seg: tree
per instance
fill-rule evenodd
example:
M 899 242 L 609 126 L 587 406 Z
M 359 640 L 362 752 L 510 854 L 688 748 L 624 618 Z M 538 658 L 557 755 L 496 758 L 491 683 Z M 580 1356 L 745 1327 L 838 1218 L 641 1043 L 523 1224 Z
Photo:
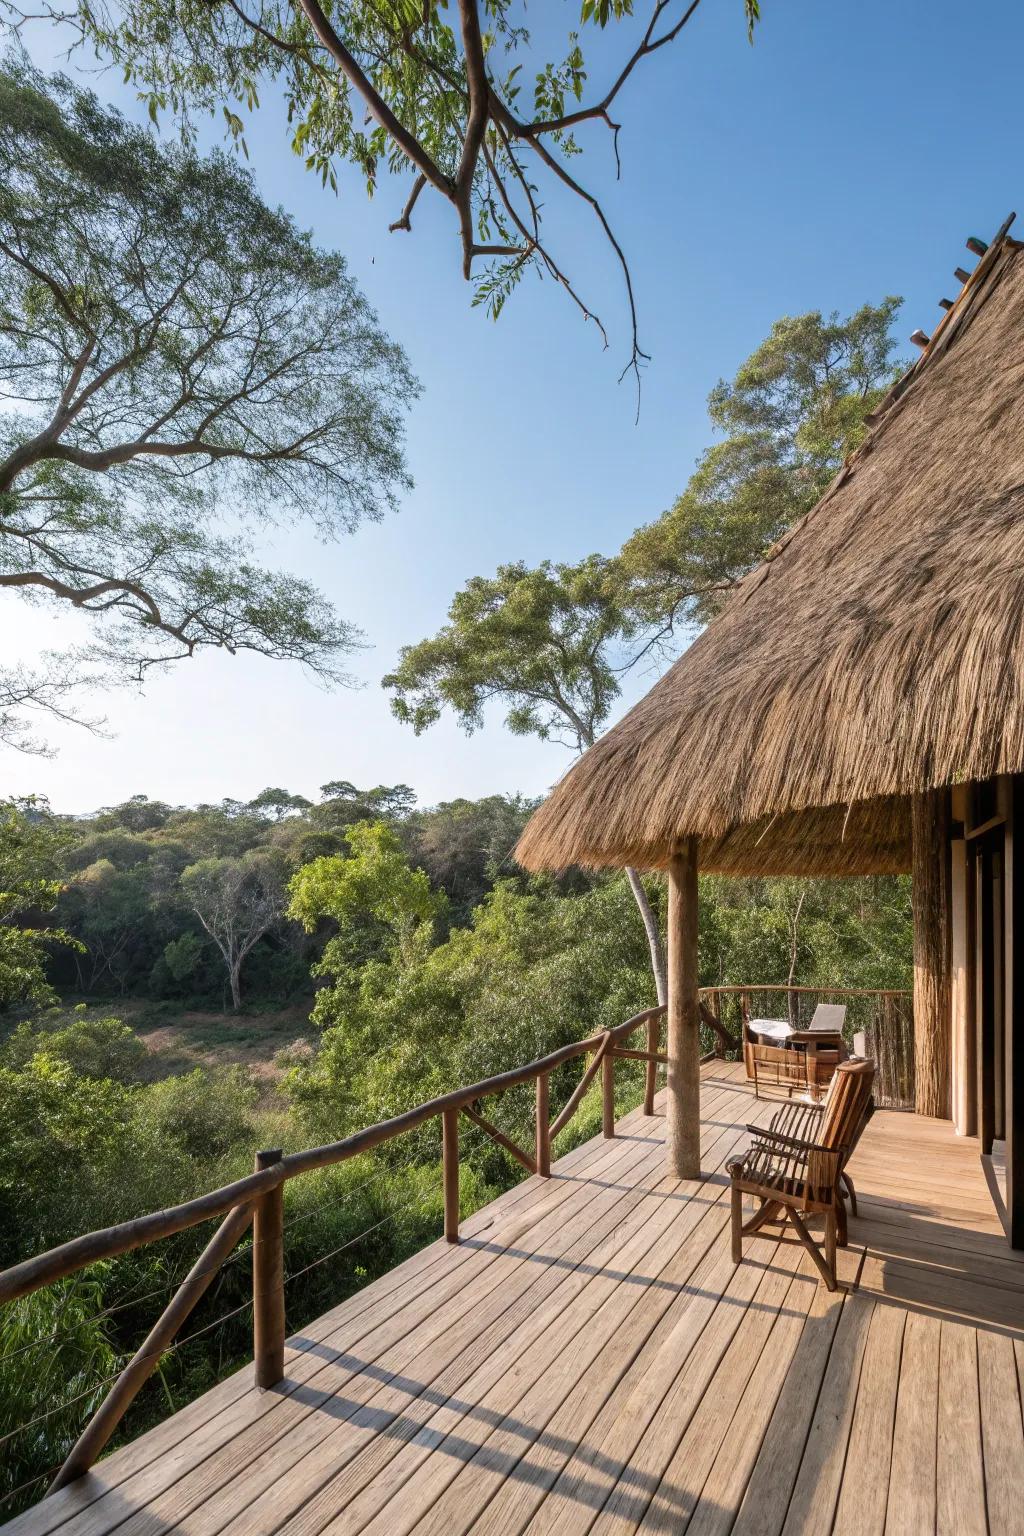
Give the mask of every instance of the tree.
M 300 795 L 296 795 L 277 787 L 267 787 L 256 796 L 249 804 L 249 809 L 267 817 L 274 822 L 278 822 L 295 813 L 302 813 L 310 808 L 311 802 Z
M 574 565 L 546 562 L 532 569 L 521 563 L 500 566 L 494 578 L 474 577 L 452 601 L 448 621 L 434 637 L 402 649 L 397 667 L 382 682 L 393 693 L 392 711 L 419 734 L 438 719 L 444 706 L 452 708 L 467 733 L 482 725 L 487 704 L 499 699 L 506 707 L 505 723 L 513 733 L 555 740 L 579 753 L 592 745 L 619 695 L 621 674 L 636 662 L 644 646 L 624 655 L 623 647 L 637 636 L 616 562 L 594 555 Z M 639 873 L 629 867 L 626 873 L 645 927 L 659 1003 L 666 999 L 666 973 L 659 926 Z
M 117 830 L 123 830 L 131 834 L 139 834 L 157 829 L 165 825 L 173 808 L 165 802 L 152 800 L 144 794 L 136 794 L 117 806 L 102 808 L 92 819 L 92 825 L 102 832 Z
M 125 994 L 140 948 L 147 957 L 147 965 L 152 963 L 149 941 L 152 924 L 150 910 L 150 880 L 147 864 L 141 861 L 125 869 L 119 869 L 107 858 L 98 858 L 78 874 L 68 887 L 62 901 L 62 915 L 66 924 L 82 942 L 82 957 L 77 959 L 79 985 L 84 992 L 93 992 L 107 979 L 107 984 Z
M 866 431 L 866 418 L 901 371 L 891 330 L 902 300 L 890 296 L 877 305 L 866 304 L 845 319 L 814 312 L 778 320 L 765 340 L 740 367 L 731 383 L 720 381 L 708 399 L 711 424 L 725 436 L 704 453 L 687 487 L 668 511 L 628 539 L 620 555 L 623 578 L 632 587 L 629 606 L 637 623 L 650 625 L 669 641 L 678 627 L 704 624 L 719 608 L 738 580 L 762 558 L 766 550 L 816 501 Z
M 408 482 L 403 456 L 403 417 L 417 389 L 402 351 L 388 340 L 338 255 L 318 250 L 283 213 L 263 204 L 249 176 L 222 154 L 203 159 L 186 148 L 166 148 L 60 76 L 48 82 L 15 58 L 0 70 L 0 371 L 13 407 L 0 417 L 0 589 L 92 615 L 97 642 L 84 653 L 53 660 L 48 673 L 0 673 L 0 740 L 37 748 L 25 715 L 34 708 L 67 716 L 80 678 L 143 679 L 151 669 L 211 647 L 300 661 L 324 680 L 341 680 L 339 661 L 356 635 L 307 581 L 254 565 L 248 548 L 252 528 L 305 518 L 327 539 L 384 514 Z
M 525 6 L 510 0 L 460 0 L 450 8 L 440 0 L 344 0 L 327 6 L 318 0 L 266 0 L 210 6 L 206 0 L 148 0 L 123 8 L 114 1 L 77 0 L 69 9 L 55 1 L 43 13 L 77 28 L 82 39 L 120 66 L 148 100 L 152 116 L 169 109 L 187 126 L 197 112 L 223 111 L 229 132 L 244 144 L 243 112 L 252 111 L 266 80 L 282 84 L 296 152 L 332 187 L 339 161 L 355 167 L 372 195 L 384 170 L 410 178 L 404 208 L 390 229 L 409 231 L 419 195 L 428 187 L 452 207 L 458 228 L 463 276 L 476 279 L 475 300 L 494 314 L 530 267 L 565 289 L 586 318 L 598 321 L 545 241 L 541 215 L 548 193 L 538 177 L 589 207 L 623 274 L 631 323 L 630 367 L 637 371 L 646 355 L 639 346 L 635 300 L 625 254 L 598 199 L 570 168 L 582 148 L 576 134 L 592 122 L 609 130 L 618 169 L 618 99 L 643 63 L 679 38 L 701 0 L 653 0 L 646 26 L 635 25 L 605 89 L 584 101 L 588 72 L 578 30 L 569 30 L 563 57 L 533 48 Z M 632 0 L 581 0 L 582 30 L 632 23 Z M 759 0 L 742 0 L 749 37 L 759 14 Z M 20 15 L 18 0 L 6 0 L 9 11 Z
M 538 881 L 525 893 L 512 881 L 500 881 L 473 913 L 470 927 L 453 929 L 443 943 L 410 943 L 401 966 L 386 957 L 352 969 L 345 949 L 325 950 L 321 969 L 335 984 L 318 992 L 316 1016 L 324 1031 L 317 1054 L 294 1068 L 288 1088 L 311 1137 L 336 1136 L 412 1106 L 457 1084 L 478 1081 L 617 1023 L 651 1004 L 653 988 L 648 958 L 639 926 L 624 919 L 633 901 L 625 881 L 615 876 L 576 896 L 562 897 L 552 882 Z M 534 1112 L 532 1083 L 502 1097 L 501 1123 L 511 1134 L 526 1134 Z M 552 1081 L 553 1103 L 562 1103 L 579 1078 L 579 1065 L 568 1064 Z M 630 1079 L 632 1065 L 620 1062 L 620 1084 Z M 436 1133 L 429 1137 L 430 1155 L 436 1156 Z
M 432 892 L 426 873 L 410 868 L 398 834 L 384 822 L 360 822 L 345 833 L 348 855 L 320 857 L 305 865 L 290 878 L 287 915 L 312 933 L 325 918 L 336 924 L 337 932 L 329 939 L 315 973 L 346 977 L 369 960 L 383 957 L 401 967 L 411 953 L 418 932 L 441 912 L 445 897 Z
M 0 803 L 0 1012 L 16 1005 L 39 1006 L 57 1001 L 45 973 L 49 947 L 57 943 L 80 949 L 79 942 L 60 929 L 47 927 L 39 919 L 54 909 L 63 886 L 63 874 L 70 833 L 53 818 L 44 802 L 11 799 Z
M 314 811 L 314 819 L 350 823 L 360 820 L 397 820 L 409 815 L 416 801 L 416 794 L 407 784 L 379 785 L 367 790 L 360 790 L 347 780 L 333 780 L 321 786 L 321 806 Z
M 75 1008 L 71 1021 L 52 1024 L 46 1019 L 40 1024 L 22 1023 L 0 1049 L 0 1065 L 21 1071 L 35 1057 L 45 1057 L 49 1062 L 63 1063 L 79 1076 L 127 1083 L 136 1079 L 147 1056 L 146 1046 L 136 1033 L 120 1019 L 89 1017 L 86 1005 L 82 1003 Z
M 215 858 L 202 860 L 183 870 L 180 883 L 182 896 L 218 949 L 228 973 L 233 1009 L 237 1012 L 241 1006 L 240 974 L 243 963 L 256 944 L 281 917 L 284 897 L 285 868 L 283 858 L 273 850 L 252 850 L 237 858 Z
M 413 864 L 425 870 L 433 886 L 444 890 L 448 898 L 451 921 L 467 926 L 472 913 L 500 877 L 508 875 L 511 865 L 511 853 L 537 802 L 520 795 L 492 795 L 477 801 L 462 799 L 442 803 L 427 810 L 414 811 L 400 823 L 400 834 Z

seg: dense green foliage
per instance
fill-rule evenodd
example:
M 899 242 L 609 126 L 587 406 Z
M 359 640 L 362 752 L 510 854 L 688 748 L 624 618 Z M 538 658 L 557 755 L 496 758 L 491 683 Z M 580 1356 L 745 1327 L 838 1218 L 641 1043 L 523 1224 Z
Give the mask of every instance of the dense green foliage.
M 39 919 L 54 910 L 62 889 L 60 877 L 70 838 L 69 830 L 31 801 L 0 803 L 0 1012 L 15 1005 L 41 1005 L 56 1000 L 46 976 L 46 962 L 51 945 L 61 943 L 77 948 L 62 931 L 44 926 Z
M 630 594 L 627 606 L 634 622 L 668 636 L 704 622 L 719 609 L 735 584 L 817 499 L 865 433 L 867 416 L 902 370 L 892 329 L 902 301 L 890 296 L 877 305 L 866 304 L 845 319 L 814 312 L 778 320 L 760 346 L 742 363 L 732 381 L 720 381 L 708 398 L 709 418 L 720 438 L 707 449 L 683 492 L 658 520 L 637 530 L 623 547 L 617 563 Z
M 56 949 L 35 926 L 24 931 L 13 924 L 14 906 L 0 912 L 0 957 L 16 944 L 50 950 L 50 976 L 61 995 L 92 999 L 131 997 L 199 1007 L 277 1006 L 311 996 L 310 966 L 318 957 L 325 935 L 316 929 L 306 938 L 299 920 L 286 917 L 286 883 L 295 871 L 349 849 L 349 834 L 368 822 L 393 828 L 400 848 L 444 899 L 436 912 L 443 932 L 449 923 L 465 923 L 506 862 L 532 804 L 520 797 L 493 796 L 477 802 L 459 800 L 421 811 L 407 785 L 381 786 L 363 791 L 343 779 L 326 784 L 317 804 L 279 789 L 264 791 L 251 802 L 227 800 L 217 805 L 174 807 L 142 796 L 79 820 L 58 819 L 36 806 L 30 817 L 13 806 L 8 812 L 8 862 L 14 859 L 14 830 L 40 852 L 54 845 L 50 861 L 26 888 L 26 874 L 6 873 L 0 838 L 0 885 L 10 884 L 10 902 L 40 906 L 42 873 L 51 876 L 44 892 L 59 925 L 76 943 Z M 13 966 L 6 982 L 0 961 L 0 1007 L 23 1000 Z M 34 983 L 45 1001 L 45 976 L 37 966 Z M 64 878 L 52 879 L 58 853 Z
M 338 255 L 317 249 L 283 212 L 266 207 L 250 178 L 231 158 L 165 147 L 65 79 L 44 80 L 15 55 L 0 67 L 0 368 L 8 404 L 0 416 L 0 587 L 22 598 L 96 615 L 91 653 L 61 658 L 40 676 L 17 666 L 0 670 L 0 740 L 28 749 L 40 746 L 27 724 L 32 709 L 73 716 L 75 678 L 130 679 L 211 646 L 300 661 L 324 678 L 339 678 L 339 657 L 352 648 L 355 633 L 308 582 L 253 563 L 250 533 L 260 525 L 306 521 L 328 539 L 392 508 L 408 482 L 403 455 L 404 412 L 417 391 L 402 351 L 387 339 Z
M 645 936 L 625 877 L 528 878 L 509 867 L 506 853 L 529 807 L 498 798 L 418 811 L 406 786 L 362 792 L 337 780 L 317 805 L 277 789 L 248 804 L 176 809 L 140 798 L 77 823 L 7 820 L 15 856 L 39 825 L 68 861 L 57 900 L 86 947 L 81 956 L 52 950 L 52 973 L 92 975 L 93 945 L 103 951 L 93 995 L 159 996 L 207 981 L 216 997 L 224 996 L 224 965 L 187 895 L 197 869 L 267 860 L 290 874 L 272 925 L 254 945 L 241 968 L 252 998 L 268 1003 L 284 983 L 306 990 L 311 965 L 323 982 L 312 1004 L 320 1039 L 285 1052 L 269 1082 L 235 1066 L 199 1066 L 157 1077 L 135 1031 L 94 1007 L 26 1013 L 14 1008 L 0 1054 L 0 1111 L 9 1139 L 0 1176 L 0 1265 L 96 1227 L 183 1199 L 249 1171 L 255 1147 L 330 1141 L 460 1083 L 474 1082 L 630 1016 L 655 1000 Z M 25 1422 L 37 1357 L 44 1360 L 49 1419 L 12 1442 L 0 1496 L 47 1472 L 64 1455 L 101 1387 L 136 1346 L 207 1235 L 196 1230 L 124 1257 L 6 1311 L 0 1319 L 0 1436 Z M 730 881 L 708 877 L 701 886 L 701 981 L 900 986 L 909 976 L 909 899 L 906 881 Z M 441 1205 L 437 1126 L 432 1124 L 373 1155 L 295 1182 L 286 1188 L 289 1323 L 297 1327 L 437 1234 Z M 250 1351 L 250 1256 L 243 1243 L 126 1420 L 129 1435 L 214 1382 Z M 467 1211 L 517 1179 L 520 1169 L 480 1131 L 465 1134 L 462 1194 Z M 525 1087 L 487 1107 L 503 1131 L 528 1140 L 532 1093 Z M 639 1100 L 640 1067 L 622 1062 L 616 1083 L 621 1110 Z M 599 1105 L 590 1097 L 559 1150 L 598 1129 Z M 555 1105 L 565 1100 L 579 1072 L 568 1064 L 551 1083 Z M 665 892 L 655 877 L 646 891 L 659 916 Z

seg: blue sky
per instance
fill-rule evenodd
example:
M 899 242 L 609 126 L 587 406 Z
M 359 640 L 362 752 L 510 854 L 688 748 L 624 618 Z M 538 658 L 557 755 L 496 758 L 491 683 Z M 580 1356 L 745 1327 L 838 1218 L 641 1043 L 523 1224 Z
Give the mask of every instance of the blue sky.
M 341 248 L 389 332 L 404 344 L 425 389 L 409 421 L 409 460 L 417 484 L 397 516 L 326 549 L 301 532 L 264 544 L 263 558 L 314 577 L 369 642 L 352 667 L 364 686 L 327 695 L 292 667 L 253 659 L 202 656 L 135 691 L 92 700 L 115 734 L 103 740 L 69 729 L 49 733 L 60 753 L 49 762 L 3 754 L 3 792 L 44 792 L 60 810 L 83 811 L 140 792 L 179 802 L 250 796 L 269 783 L 312 795 L 326 779 L 411 783 L 424 802 L 503 791 L 543 792 L 568 765 L 563 748 L 509 737 L 499 711 L 469 740 L 448 719 L 418 739 L 392 719 L 379 682 L 401 646 L 436 630 L 457 587 L 505 560 L 575 559 L 593 550 L 609 552 L 673 501 L 710 436 L 703 402 L 784 313 L 852 308 L 894 292 L 906 298 L 899 334 L 933 327 L 970 233 L 987 237 L 1024 198 L 1019 110 L 1024 11 L 1014 0 L 990 0 L 967 11 L 948 0 L 763 0 L 764 21 L 749 48 L 739 0 L 706 0 L 678 42 L 644 65 L 621 98 L 623 181 L 615 183 L 607 137 L 598 125 L 585 131 L 585 174 L 604 200 L 630 257 L 649 364 L 638 426 L 631 386 L 616 381 L 629 347 L 619 274 L 586 211 L 551 193 L 546 214 L 560 258 L 609 326 L 609 352 L 551 283 L 525 282 L 496 325 L 474 308 L 460 274 L 450 209 L 424 194 L 411 236 L 386 232 L 401 207 L 404 183 L 387 184 L 371 204 L 356 177 L 343 176 L 339 198 L 323 191 L 290 152 L 279 102 L 269 99 L 248 132 L 253 172 L 266 199 L 281 203 L 324 244 Z M 0 645 L 21 654 L 74 639 L 74 623 L 7 600 L 0 610 Z M 607 78 L 626 38 L 612 27 L 587 52 L 595 89 Z M 534 24 L 571 26 L 579 4 L 550 1 L 530 12 Z M 93 87 L 132 113 L 136 105 L 113 75 L 99 75 Z M 36 31 L 29 45 L 42 66 L 55 62 L 55 39 Z

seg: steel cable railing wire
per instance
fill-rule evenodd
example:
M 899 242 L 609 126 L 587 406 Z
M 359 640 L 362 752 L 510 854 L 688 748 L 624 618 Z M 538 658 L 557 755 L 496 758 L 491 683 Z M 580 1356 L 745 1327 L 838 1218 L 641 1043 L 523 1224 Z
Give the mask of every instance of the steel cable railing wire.
M 23 1482 L 5 1494 L 0 1495 L 0 1510 L 12 1503 L 28 1490 L 37 1484 L 52 1479 L 59 1471 L 62 1463 L 57 1463 L 45 1471 L 37 1474 Z
M 118 1370 L 95 1382 L 71 1399 L 57 1404 L 0 1437 L 0 1448 L 13 1439 L 27 1432 L 55 1415 L 66 1411 L 96 1394 L 117 1380 L 128 1363 L 133 1360 L 160 1359 L 219 1327 L 253 1307 L 251 1298 L 226 1313 L 147 1356 L 125 1355 Z M 411 1199 L 393 1208 L 360 1232 L 316 1260 L 285 1276 L 286 1285 L 354 1246 L 406 1212 L 418 1206 L 423 1207 L 437 1199 L 436 1192 L 420 1192 Z M 460 1157 L 461 1161 L 472 1167 L 471 1156 L 480 1149 L 478 1145 Z M 357 1190 L 366 1188 L 390 1170 L 382 1170 L 375 1178 L 364 1182 Z M 474 1126 L 474 1131 L 498 1145 L 493 1135 Z M 213 1273 L 224 1266 L 216 1266 L 203 1273 Z M 7 1495 L 0 1503 L 8 1502 L 13 1495 Z M 40 1474 L 33 1481 L 40 1481 L 47 1474 Z M 246 1252 L 253 1251 L 250 1245 Z
M 64 1412 L 115 1382 L 129 1363 L 134 1360 L 159 1359 L 183 1347 L 197 1338 L 221 1326 L 232 1318 L 251 1308 L 253 1303 L 251 1298 L 237 1307 L 179 1339 L 174 1340 L 147 1355 L 126 1354 L 118 1370 L 92 1384 L 83 1391 L 67 1401 L 57 1404 L 0 1437 L 0 1447 L 58 1413 Z
M 294 1229 L 353 1200 L 388 1176 L 393 1170 L 385 1167 L 329 1202 L 318 1204 L 314 1209 L 299 1214 L 284 1224 L 284 1232 Z M 178 1288 L 183 1280 L 182 1276 L 171 1278 L 160 1285 L 138 1295 L 134 1295 L 105 1308 L 89 1321 L 94 1325 Z M 2 1356 L 4 1364 L 23 1354 L 39 1348 L 51 1346 L 72 1335 L 72 1330 L 66 1328 L 41 1339 L 31 1340 Z M 225 1269 L 245 1258 L 251 1257 L 257 1243 L 251 1240 L 211 1268 L 200 1272 L 195 1278 L 201 1278 Z M 356 1244 L 361 1238 L 385 1223 L 395 1211 L 358 1236 L 348 1240 L 323 1259 L 317 1260 L 288 1278 L 293 1279 L 326 1261 L 327 1257 L 335 1255 Z M 484 1136 L 507 1158 L 509 1154 L 494 1134 L 474 1125 L 473 1130 Z M 502 1132 L 511 1139 L 528 1139 L 517 1125 L 514 1131 Z
M 319 1204 L 312 1210 L 298 1214 L 283 1225 L 285 1233 L 353 1200 L 387 1176 L 392 1170 L 385 1167 L 331 1201 Z M 143 1293 L 130 1296 L 102 1310 L 88 1321 L 93 1325 L 142 1305 L 147 1301 L 179 1288 L 185 1276 L 177 1276 Z M 31 1350 L 50 1346 L 74 1335 L 72 1329 L 61 1329 L 46 1337 L 32 1340 L 0 1356 L 0 1364 L 4 1364 Z M 198 1272 L 195 1278 L 200 1278 L 224 1269 L 240 1260 L 251 1256 L 258 1243 L 251 1239 L 215 1265 Z
M 125 1354 L 117 1371 L 93 1383 L 70 1400 L 57 1404 L 0 1437 L 0 1448 L 56 1415 L 67 1411 L 115 1383 L 129 1362 L 164 1358 L 253 1308 L 252 1298 L 147 1356 Z M 437 1201 L 437 1191 L 421 1192 L 389 1210 L 371 1224 L 316 1259 L 285 1276 L 284 1285 L 291 1284 L 360 1243 L 411 1210 Z M 481 1151 L 495 1149 L 507 1160 L 510 1155 L 495 1132 L 508 1136 L 507 1132 L 472 1124 L 460 1139 L 460 1166 L 469 1166 L 486 1185 L 487 1179 L 474 1160 Z M 297 1215 L 284 1225 L 285 1232 L 359 1197 L 393 1171 L 385 1166 L 327 1204 Z M 173 1278 L 141 1295 L 132 1296 L 102 1311 L 94 1321 L 98 1321 L 135 1307 L 181 1284 Z M 0 1507 L 10 1503 L 32 1486 L 55 1474 L 59 1466 L 50 1471 L 37 1474 L 0 1499 Z M 213 1274 L 252 1254 L 254 1245 L 251 1241 L 202 1274 Z M 8 1361 L 33 1348 L 57 1342 L 69 1333 L 69 1329 L 40 1340 L 32 1340 L 6 1355 Z M 478 1137 L 467 1149 L 465 1137 Z M 514 1136 L 523 1136 L 518 1126 Z
M 409 1210 L 419 1206 L 424 1206 L 437 1199 L 436 1191 L 428 1194 L 421 1193 L 387 1212 L 369 1227 L 300 1269 L 285 1276 L 286 1285 L 315 1269 L 358 1243 Z M 460 1145 L 460 1165 L 472 1166 L 471 1156 L 480 1148 L 475 1146 L 469 1153 Z M 474 1126 L 472 1131 L 484 1136 L 496 1145 L 500 1145 L 492 1134 Z M 480 1175 L 480 1169 L 473 1169 Z

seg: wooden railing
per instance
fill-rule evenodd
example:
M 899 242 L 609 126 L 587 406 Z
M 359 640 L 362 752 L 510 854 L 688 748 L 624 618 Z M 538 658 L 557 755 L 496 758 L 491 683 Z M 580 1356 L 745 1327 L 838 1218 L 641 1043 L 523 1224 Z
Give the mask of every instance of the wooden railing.
M 135 1355 L 117 1376 L 47 1490 L 53 1492 L 87 1471 L 104 1449 L 130 1405 L 243 1235 L 253 1226 L 253 1321 L 255 1382 L 261 1388 L 273 1387 L 284 1375 L 285 1303 L 283 1186 L 291 1178 L 346 1161 L 412 1131 L 434 1118 L 441 1121 L 445 1238 L 454 1244 L 459 1239 L 459 1117 L 465 1116 L 533 1174 L 550 1177 L 552 1140 L 568 1125 L 599 1071 L 602 1078 L 602 1128 L 606 1138 L 615 1135 L 615 1062 L 621 1059 L 645 1061 L 644 1112 L 653 1113 L 658 1066 L 668 1059 L 659 1051 L 663 1006 L 642 1013 L 598 1035 L 565 1046 L 540 1059 L 427 1102 L 334 1143 L 285 1155 L 278 1149 L 258 1152 L 253 1174 L 183 1204 L 80 1237 L 0 1272 L 0 1304 L 14 1301 L 94 1263 L 117 1256 L 221 1216 L 223 1220 Z M 526 1151 L 480 1113 L 480 1102 L 532 1080 L 536 1083 L 534 1149 Z M 591 1056 L 581 1079 L 557 1117 L 550 1119 L 550 1074 L 562 1064 L 584 1056 Z M 640 1028 L 647 1029 L 644 1049 L 626 1047 L 625 1042 Z
M 866 1053 L 876 1062 L 875 1099 L 880 1108 L 913 1108 L 914 1099 L 914 1054 L 912 993 L 897 989 L 837 988 L 781 985 L 768 987 L 741 984 L 700 989 L 702 1023 L 715 1029 L 720 1050 L 742 1048 L 743 1026 L 752 1018 L 784 1018 L 795 1028 L 806 1027 L 818 1003 L 841 1003 L 847 1007 L 844 1035 L 851 1044 L 856 1033 L 864 1033 Z

